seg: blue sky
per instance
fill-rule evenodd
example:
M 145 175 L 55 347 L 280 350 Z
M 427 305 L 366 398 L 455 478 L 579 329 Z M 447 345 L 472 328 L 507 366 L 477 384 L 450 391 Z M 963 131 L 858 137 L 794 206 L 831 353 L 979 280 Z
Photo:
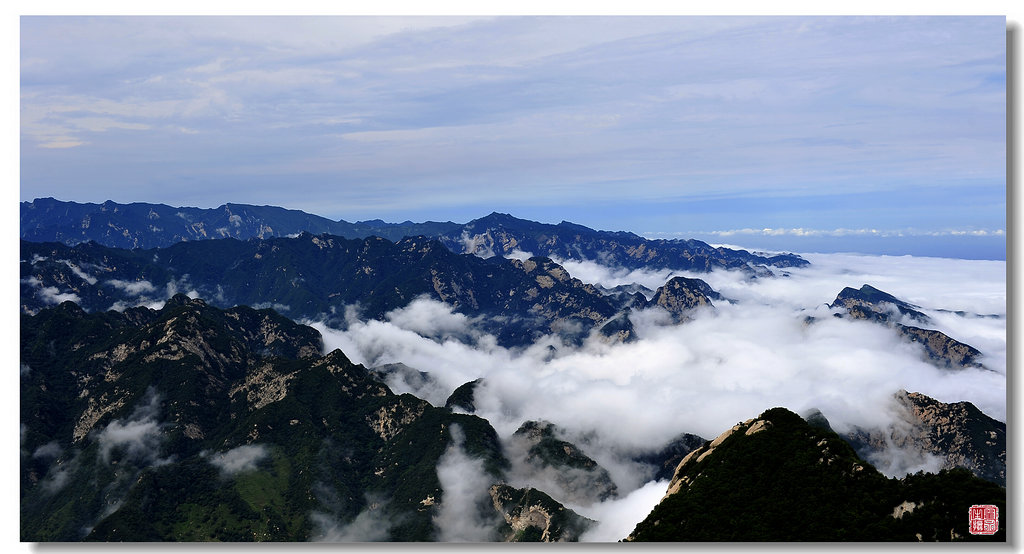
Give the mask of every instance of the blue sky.
M 758 237 L 979 236 L 1005 244 L 1006 212 L 1006 23 L 1003 17 L 719 17 L 504 17 L 458 18 L 23 17 L 21 23 L 21 201 L 43 196 L 80 201 L 140 201 L 211 207 L 227 202 L 280 205 L 337 219 L 440 220 L 466 221 L 496 210 L 547 222 L 569 220 L 597 228 L 664 236 L 699 233 L 749 245 Z

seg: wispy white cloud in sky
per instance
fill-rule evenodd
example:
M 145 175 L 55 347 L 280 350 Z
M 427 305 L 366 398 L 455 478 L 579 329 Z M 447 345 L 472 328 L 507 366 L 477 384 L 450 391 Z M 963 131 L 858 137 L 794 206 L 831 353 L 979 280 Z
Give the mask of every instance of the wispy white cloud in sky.
M 999 212 L 998 202 L 973 210 L 953 210 L 945 199 L 918 192 L 953 185 L 1005 197 L 1005 21 L 1000 18 L 787 18 L 587 17 L 383 18 L 361 17 L 37 18 L 22 18 L 21 67 L 22 199 L 46 196 L 89 201 L 107 199 L 213 206 L 225 202 L 285 205 L 331 217 L 462 220 L 512 206 L 537 211 L 543 206 L 563 206 L 563 218 L 605 228 L 633 229 L 646 217 L 660 222 L 689 199 L 723 193 L 737 197 L 828 195 L 856 191 L 890 195 L 913 188 L 917 204 L 904 204 L 904 215 L 866 210 L 866 198 L 855 204 L 821 206 L 842 216 L 845 228 L 906 226 L 901 217 L 958 218 L 975 227 Z M 771 228 L 814 227 L 781 213 Z M 752 225 L 735 212 L 721 230 Z M 620 213 L 597 220 L 612 205 Z

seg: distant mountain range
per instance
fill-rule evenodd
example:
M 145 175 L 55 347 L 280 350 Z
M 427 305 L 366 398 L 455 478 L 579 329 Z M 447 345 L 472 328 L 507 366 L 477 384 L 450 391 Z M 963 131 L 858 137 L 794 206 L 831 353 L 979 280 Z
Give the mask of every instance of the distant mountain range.
M 615 340 L 631 340 L 633 336 L 628 310 L 646 306 L 645 296 L 607 295 L 594 286 L 581 282 L 548 258 L 536 257 L 524 260 L 454 254 L 435 240 L 420 237 L 404 239 L 396 243 L 376 237 L 353 239 L 304 233 L 297 237 L 241 241 L 233 239 L 182 242 L 163 249 L 129 250 L 101 246 L 93 242 L 70 246 L 58 243 L 21 242 L 21 304 L 24 314 L 71 299 L 89 311 L 116 309 L 162 301 L 176 292 L 192 291 L 220 307 L 240 305 L 272 307 L 289 317 L 319 319 L 344 328 L 348 308 L 355 307 L 364 318 L 380 319 L 424 296 L 445 303 L 455 311 L 476 317 L 479 329 L 496 335 L 502 344 L 516 346 L 530 343 L 543 335 L 554 333 L 575 344 L 596 330 Z M 711 304 L 705 293 L 714 293 L 702 280 L 677 278 L 651 301 L 663 304 L 677 319 L 690 308 Z
M 359 239 L 375 236 L 397 242 L 408 237 L 423 236 L 437 239 L 455 253 L 471 253 L 483 256 L 504 255 L 517 251 L 558 259 L 591 260 L 618 267 L 708 271 L 715 268 L 738 268 L 766 273 L 769 266 L 780 268 L 805 266 L 807 261 L 793 254 L 762 256 L 739 250 L 716 248 L 698 240 L 650 240 L 628 232 L 598 231 L 568 222 L 553 225 L 528 221 L 497 213 L 463 224 L 449 222 L 391 223 L 375 220 L 352 223 L 332 220 L 303 212 L 276 207 L 227 204 L 213 210 L 142 203 L 120 204 L 108 201 L 101 204 L 66 202 L 45 198 L 21 203 L 20 234 L 22 239 L 35 242 L 59 242 L 70 245 L 92 241 L 105 246 L 129 249 L 167 247 L 179 242 L 224 238 L 240 239 L 285 237 L 305 232 Z
M 641 292 L 607 291 L 571 278 L 553 259 L 595 261 L 612 267 L 709 271 L 716 268 L 738 269 L 754 276 L 770 276 L 779 269 L 808 265 L 797 255 L 760 256 L 746 251 L 714 247 L 696 240 L 648 240 L 631 233 L 598 231 L 566 222 L 553 226 L 495 213 L 462 225 L 449 222 L 387 224 L 379 220 L 351 223 L 275 207 L 228 204 L 216 209 L 178 208 L 157 204 L 86 204 L 39 199 L 21 204 L 22 268 L 21 274 L 22 310 L 28 313 L 69 298 L 89 310 L 105 310 L 163 300 L 178 291 L 193 291 L 219 307 L 243 305 L 275 308 L 293 318 L 318 318 L 343 327 L 346 307 L 357 306 L 365 317 L 379 319 L 423 295 L 444 302 L 466 315 L 485 316 L 479 327 L 496 335 L 503 345 L 523 345 L 553 331 L 575 344 L 597 329 L 612 340 L 632 341 L 633 332 L 628 310 L 646 307 L 648 300 Z M 709 304 L 715 293 L 702 280 L 678 278 L 650 299 L 680 321 L 691 308 Z

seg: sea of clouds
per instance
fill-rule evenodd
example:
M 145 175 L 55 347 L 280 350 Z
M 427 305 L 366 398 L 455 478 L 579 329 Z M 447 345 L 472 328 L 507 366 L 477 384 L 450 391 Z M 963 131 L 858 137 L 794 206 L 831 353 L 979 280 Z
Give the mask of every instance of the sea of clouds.
M 618 499 L 586 505 L 566 503 L 578 512 L 602 523 L 583 538 L 591 540 L 621 540 L 661 497 L 668 483 L 649 482 L 632 457 L 659 448 L 684 431 L 711 439 L 735 424 L 779 405 L 801 414 L 819 408 L 838 432 L 854 426 L 885 427 L 896 419 L 893 395 L 900 390 L 921 392 L 943 402 L 970 401 L 991 417 L 1006 421 L 1006 264 L 1002 261 L 834 254 L 806 254 L 810 267 L 779 270 L 777 278 L 753 278 L 736 270 L 701 273 L 612 269 L 593 262 L 560 261 L 574 278 L 608 287 L 636 283 L 654 290 L 675 275 L 702 278 L 726 298 L 682 325 L 672 325 L 667 314 L 656 307 L 631 314 L 639 340 L 612 344 L 595 335 L 580 347 L 568 346 L 552 335 L 526 348 L 508 349 L 474 328 L 474 320 L 424 297 L 388 314 L 384 321 L 361 321 L 352 314 L 344 331 L 312 323 L 324 336 L 325 350 L 342 349 L 353 361 L 370 367 L 399 362 L 429 374 L 430 379 L 407 380 L 393 373 L 388 384 L 397 392 L 411 392 L 439 406 L 457 386 L 481 377 L 484 381 L 476 390 L 476 414 L 489 420 L 505 442 L 525 420 L 545 420 L 555 423 L 566 436 L 609 470 L 621 493 Z M 927 325 L 982 351 L 984 369 L 942 370 L 925 359 L 921 347 L 902 340 L 895 331 L 877 323 L 835 317 L 828 305 L 844 287 L 858 288 L 866 283 L 918 306 L 933 320 Z M 920 463 L 891 463 L 881 469 L 895 475 L 923 468 Z
M 362 320 L 354 307 L 348 310 L 345 330 L 307 321 L 323 334 L 326 352 L 339 347 L 352 361 L 371 367 L 400 363 L 427 374 L 426 380 L 413 372 L 390 372 L 386 381 L 396 393 L 410 392 L 441 407 L 457 386 L 484 377 L 475 394 L 476 414 L 489 420 L 498 433 L 515 468 L 524 464 L 510 437 L 527 419 L 552 421 L 563 435 L 609 471 L 620 497 L 600 502 L 581 502 L 573 492 L 560 490 L 541 474 L 515 470 L 509 476 L 512 486 L 541 488 L 582 515 L 600 522 L 582 538 L 608 542 L 624 538 L 661 498 L 669 483 L 649 481 L 649 471 L 633 460 L 637 455 L 657 450 L 683 432 L 711 439 L 735 424 L 779 405 L 801 414 L 819 408 L 839 433 L 852 427 L 881 428 L 900 422 L 893 394 L 900 390 L 920 392 L 943 402 L 970 401 L 991 417 L 1006 421 L 1006 262 L 996 261 L 832 253 L 802 255 L 812 263 L 807 267 L 776 270 L 777 278 L 755 278 L 744 272 L 719 270 L 708 273 L 614 269 L 592 261 L 557 260 L 575 278 L 608 288 L 636 283 L 653 291 L 676 275 L 703 279 L 724 297 L 679 326 L 659 307 L 631 313 L 638 340 L 628 343 L 611 343 L 596 334 L 579 346 L 566 345 L 556 336 L 547 336 L 524 348 L 506 348 L 478 328 L 479 318 L 457 313 L 445 304 L 423 296 L 379 320 Z M 982 351 L 984 369 L 942 370 L 925 359 L 921 347 L 901 339 L 894 330 L 876 323 L 835 317 L 828 305 L 845 286 L 857 288 L 866 283 L 920 307 L 931 319 L 929 324 L 907 323 L 939 330 Z M 475 475 L 474 486 L 445 487 L 449 502 L 436 523 L 448 540 L 473 540 L 482 538 L 483 523 L 456 526 L 459 515 L 487 494 L 480 470 L 455 447 L 437 470 L 442 477 Z M 379 509 L 369 509 L 355 522 L 343 524 L 328 513 L 318 514 L 318 539 L 380 540 Z M 898 476 L 921 469 L 934 470 L 935 460 L 919 453 L 892 451 L 874 462 L 886 474 Z M 152 417 L 138 417 L 100 437 L 130 452 L 137 441 L 118 441 L 119 437 L 147 439 L 156 424 Z M 180 288 L 175 282 L 162 291 L 146 282 L 110 284 L 138 295 L 135 303 L 157 308 Z M 263 450 L 229 452 L 210 458 L 227 473 L 249 468 L 267 455 Z M 529 253 L 515 252 L 508 257 L 525 258 Z

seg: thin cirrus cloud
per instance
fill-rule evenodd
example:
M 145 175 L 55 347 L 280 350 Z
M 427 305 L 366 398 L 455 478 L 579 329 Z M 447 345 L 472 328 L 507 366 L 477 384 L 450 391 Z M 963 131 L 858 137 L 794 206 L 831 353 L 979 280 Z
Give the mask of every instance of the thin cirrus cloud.
M 874 192 L 954 186 L 1005 194 L 1005 21 L 1001 18 L 788 18 L 584 17 L 392 18 L 353 17 L 35 18 L 22 18 L 22 199 L 46 196 L 93 201 L 98 198 L 212 206 L 225 202 L 286 205 L 334 218 L 464 219 L 500 208 L 520 207 L 526 216 L 544 206 L 565 206 L 564 218 L 588 224 L 638 231 L 641 220 L 629 208 L 725 193 L 738 197 Z M 590 215 L 608 204 L 623 208 L 610 224 Z M 863 202 L 848 207 L 848 219 L 872 219 Z M 924 194 L 920 211 L 951 218 Z M 905 223 L 868 220 L 869 227 L 899 228 Z M 981 226 L 981 216 L 997 213 L 995 207 L 962 226 Z M 736 215 L 723 228 L 749 226 Z M 770 227 L 809 227 L 788 219 Z

